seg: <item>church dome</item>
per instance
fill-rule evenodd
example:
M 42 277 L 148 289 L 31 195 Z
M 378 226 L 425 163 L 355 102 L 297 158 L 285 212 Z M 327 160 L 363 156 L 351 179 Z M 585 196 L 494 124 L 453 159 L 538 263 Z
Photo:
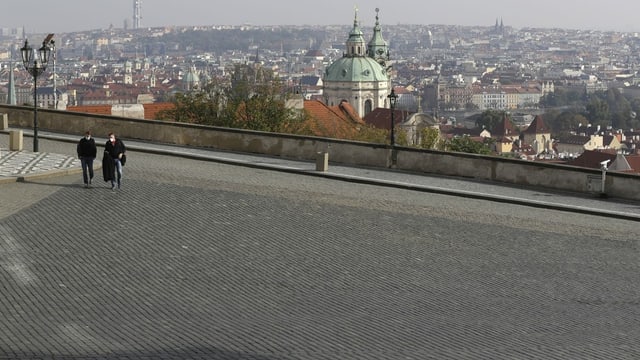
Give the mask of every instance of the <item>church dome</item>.
M 324 79 L 325 82 L 371 82 L 388 81 L 388 76 L 385 69 L 374 59 L 369 57 L 344 57 L 339 59 L 326 68 Z
M 188 71 L 184 76 L 183 81 L 184 83 L 193 85 L 197 85 L 200 81 L 198 74 L 194 73 L 196 72 Z
M 184 90 L 192 90 L 196 87 L 200 85 L 200 79 L 197 73 L 196 72 L 195 67 L 191 67 L 184 76 L 182 80 Z

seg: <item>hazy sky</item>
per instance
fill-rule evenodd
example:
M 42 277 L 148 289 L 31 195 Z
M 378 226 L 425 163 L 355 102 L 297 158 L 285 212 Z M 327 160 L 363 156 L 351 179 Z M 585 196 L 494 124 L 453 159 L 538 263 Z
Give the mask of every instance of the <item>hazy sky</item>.
M 355 5 L 359 10 L 359 18 L 363 26 L 373 26 L 376 7 L 380 8 L 380 24 L 437 24 L 460 25 L 494 25 L 497 17 L 503 19 L 505 25 L 518 28 L 531 27 L 632 31 L 640 31 L 640 2 L 633 0 L 583 0 L 579 2 L 563 0 L 483 0 L 445 0 L 441 1 L 407 0 L 397 1 L 289 0 L 142 0 L 142 26 L 149 27 L 172 25 L 211 25 L 218 24 L 233 25 L 247 23 L 258 25 L 272 25 L 276 24 L 299 25 L 351 24 Z M 110 24 L 121 29 L 126 19 L 131 27 L 133 12 L 133 0 L 64 0 L 60 1 L 38 0 L 2 0 L 0 7 L 0 28 L 25 27 L 27 33 L 66 32 L 108 28 Z

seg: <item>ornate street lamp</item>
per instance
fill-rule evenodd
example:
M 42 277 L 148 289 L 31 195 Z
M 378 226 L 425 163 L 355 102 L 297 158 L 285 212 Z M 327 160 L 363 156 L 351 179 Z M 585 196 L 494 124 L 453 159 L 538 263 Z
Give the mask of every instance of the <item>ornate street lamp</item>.
M 48 41 L 44 41 L 42 46 L 36 51 L 29 45 L 26 39 L 24 46 L 20 49 L 23 63 L 25 68 L 32 76 L 34 80 L 34 90 L 33 94 L 34 106 L 34 117 L 33 126 L 34 130 L 33 143 L 33 151 L 38 153 L 38 138 L 37 107 L 37 78 L 45 71 L 48 64 L 51 50 L 48 45 Z
M 398 96 L 395 94 L 394 89 L 392 89 L 390 94 L 386 97 L 389 99 L 390 103 L 391 114 L 390 133 L 390 142 L 392 147 L 396 146 L 395 145 L 395 136 L 394 129 L 395 125 L 394 116 L 395 108 Z

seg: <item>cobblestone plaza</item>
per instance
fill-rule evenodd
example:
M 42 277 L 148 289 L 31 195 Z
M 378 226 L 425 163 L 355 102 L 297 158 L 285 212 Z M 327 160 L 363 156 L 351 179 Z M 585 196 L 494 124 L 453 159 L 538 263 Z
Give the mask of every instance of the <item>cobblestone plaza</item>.
M 100 180 L 90 189 L 83 188 L 80 174 L 0 185 L 0 359 L 382 359 L 634 359 L 640 357 L 638 261 L 638 223 L 634 221 L 378 186 L 132 151 L 124 173 L 123 190 L 113 191 Z M 53 153 L 74 155 L 75 145 L 43 140 L 42 146 Z

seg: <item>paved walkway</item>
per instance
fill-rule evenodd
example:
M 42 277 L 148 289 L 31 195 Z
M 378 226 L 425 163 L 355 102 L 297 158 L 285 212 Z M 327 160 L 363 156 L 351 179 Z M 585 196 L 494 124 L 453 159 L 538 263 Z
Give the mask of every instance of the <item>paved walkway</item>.
M 578 193 L 560 192 L 546 189 L 517 187 L 498 183 L 425 174 L 418 174 L 386 169 L 346 166 L 330 163 L 327 172 L 316 171 L 314 162 L 303 161 L 243 153 L 237 153 L 208 149 L 177 146 L 126 140 L 128 149 L 144 152 L 161 154 L 215 162 L 331 178 L 337 180 L 407 189 L 418 191 L 436 193 L 537 207 L 632 220 L 640 220 L 640 202 L 621 199 L 602 199 L 597 194 L 587 195 Z M 34 153 L 30 151 L 8 152 L 8 136 L 0 136 L 0 182 L 28 181 L 30 179 L 81 172 L 79 160 L 71 154 Z M 76 142 L 79 136 L 40 132 L 40 138 L 68 142 Z M 106 142 L 106 138 L 95 138 L 98 145 Z M 30 130 L 23 130 L 26 137 L 31 135 Z
M 353 360 L 360 359 L 520 359 L 640 359 L 640 335 L 638 261 L 640 230 L 635 221 L 433 193 L 440 190 L 481 197 L 483 191 L 506 198 L 511 194 L 556 200 L 556 195 L 482 183 L 372 169 L 341 167 L 332 164 L 327 174 L 316 172 L 314 163 L 145 144 L 131 141 L 127 144 L 145 151 L 130 151 L 122 189 L 113 190 L 101 180 L 86 190 L 79 174 L 39 179 L 0 184 L 0 359 L 100 360 L 113 359 Z M 40 150 L 73 157 L 76 138 L 70 137 L 68 142 L 41 140 Z M 563 195 L 570 206 L 591 199 Z M 181 157 L 164 155 L 173 150 Z
M 44 152 L 35 153 L 30 151 L 9 151 L 6 149 L 1 149 L 0 158 L 0 179 L 7 181 L 15 181 L 19 179 L 23 180 L 25 176 L 35 176 L 58 175 L 62 172 L 79 171 L 80 164 L 80 160 L 71 156 Z

